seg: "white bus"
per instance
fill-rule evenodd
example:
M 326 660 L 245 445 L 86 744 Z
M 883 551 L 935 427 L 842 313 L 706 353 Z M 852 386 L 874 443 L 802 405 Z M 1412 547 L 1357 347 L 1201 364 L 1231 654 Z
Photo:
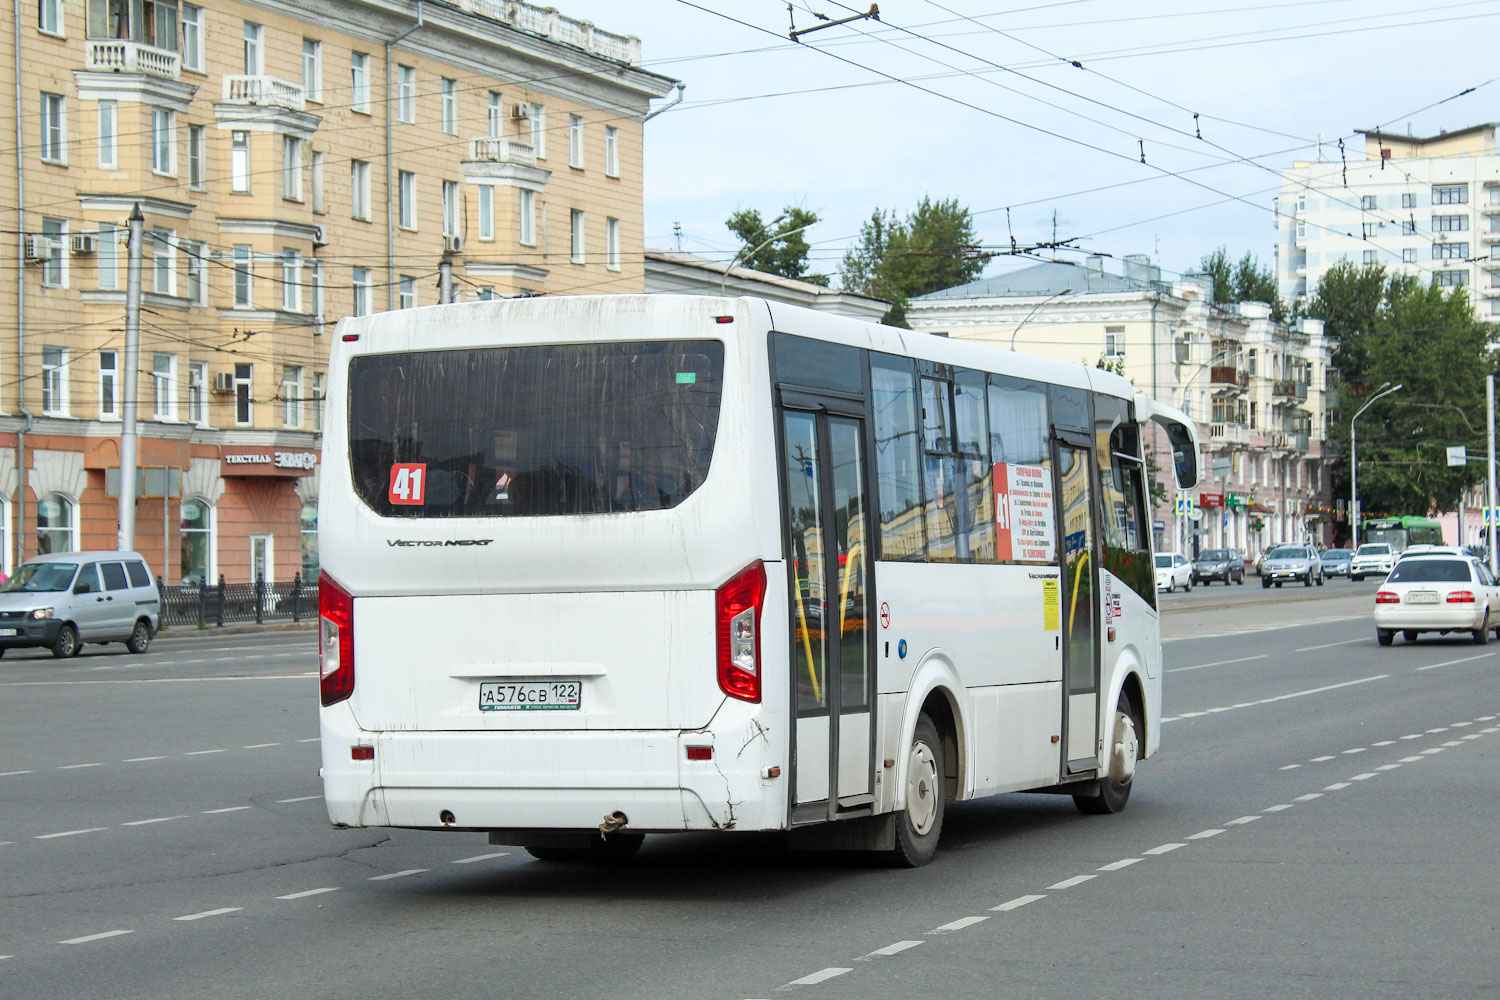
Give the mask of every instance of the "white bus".
M 897 864 L 923 864 L 936 849 L 947 801 L 1032 789 L 1071 794 L 1084 812 L 1118 812 L 1129 796 L 1137 762 L 1158 748 L 1162 670 L 1141 422 L 1164 424 L 1181 489 L 1195 486 L 1199 451 L 1193 422 L 1110 373 L 746 298 L 616 296 L 523 298 L 388 312 L 340 322 L 332 353 L 320 502 L 321 777 L 334 826 L 467 830 L 550 860 L 631 854 L 647 832 L 790 831 L 793 846 L 886 850 Z

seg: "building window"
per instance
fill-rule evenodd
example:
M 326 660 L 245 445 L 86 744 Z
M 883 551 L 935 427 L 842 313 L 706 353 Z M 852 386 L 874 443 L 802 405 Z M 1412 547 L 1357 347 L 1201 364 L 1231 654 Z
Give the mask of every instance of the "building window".
M 489 91 L 487 95 L 487 121 L 488 135 L 492 137 L 498 137 L 503 134 L 504 112 L 502 94 L 494 91 Z
M 530 134 L 531 142 L 537 159 L 546 159 L 546 141 L 545 108 L 542 104 L 530 103 L 529 108 Z
M 1468 204 L 1468 184 L 1457 184 L 1455 185 L 1433 185 L 1433 205 L 1462 204 Z
M 37 505 L 37 539 L 39 555 L 79 551 L 76 541 L 76 504 L 68 497 L 59 493 L 50 493 L 43 497 Z
M 302 42 L 302 61 L 304 97 L 308 100 L 321 103 L 321 42 L 304 38 Z
M 213 580 L 213 555 L 215 547 L 213 517 L 213 509 L 203 497 L 193 497 L 182 502 L 180 508 L 180 547 L 179 580 L 184 587 L 202 586 Z
M 313 374 L 312 391 L 312 410 L 313 430 L 317 432 L 323 432 L 323 406 L 325 394 L 325 373 L 318 372 Z
M 476 299 L 480 301 L 490 301 L 495 299 L 494 286 L 480 286 L 477 290 L 476 295 Z
M 570 261 L 575 264 L 585 264 L 585 215 L 583 211 L 575 209 L 570 212 Z
M 315 260 L 306 262 L 307 277 L 305 282 L 311 289 L 311 312 L 317 320 L 317 324 L 314 329 L 314 334 L 322 334 L 322 324 L 325 314 L 323 275 L 322 264 Z
M 168 353 L 154 353 L 152 374 L 153 384 L 153 418 L 165 420 L 176 420 L 175 384 L 176 380 L 176 356 Z
M 68 284 L 67 257 L 65 253 L 66 241 L 66 221 L 60 219 L 44 218 L 42 232 L 43 239 L 50 252 L 42 264 L 41 275 L 42 287 L 66 288 Z
M 1417 250 L 1414 248 L 1406 248 L 1402 250 L 1402 259 L 1404 263 L 1415 263 L 1417 260 Z
M 1117 326 L 1105 327 L 1104 344 L 1104 353 L 1106 357 L 1113 359 L 1124 358 L 1125 328 Z
M 68 411 L 68 386 L 66 376 L 68 353 L 66 349 L 59 347 L 43 347 L 42 356 L 42 406 L 44 415 L 53 415 L 66 416 Z
M 416 119 L 416 72 L 414 67 L 405 65 L 397 65 L 397 120 L 404 123 L 414 123 Z
M 1305 222 L 1299 219 L 1296 223 L 1296 238 L 1300 240 L 1305 238 L 1306 234 L 1306 226 Z
M 369 73 L 369 55 L 354 51 L 351 55 L 351 110 L 364 114 L 370 114 Z
M 1452 243 L 1437 243 L 1432 245 L 1432 260 L 1461 260 L 1469 258 L 1469 242 L 1454 242 Z
M 297 250 L 285 249 L 282 256 L 281 267 L 281 275 L 283 294 L 282 307 L 284 311 L 297 312 L 302 311 L 301 278 L 301 257 Z
M 244 75 L 259 76 L 264 75 L 264 29 L 262 25 L 246 21 L 243 28 Z
M 312 211 L 316 214 L 322 214 L 326 212 L 324 177 L 324 153 L 315 151 L 311 156 Z
M 415 173 L 403 170 L 398 172 L 398 221 L 401 228 L 415 230 L 417 226 L 415 180 Z
M 56 35 L 63 34 L 62 0 L 39 0 L 39 10 L 38 27 L 41 32 Z
M 113 169 L 118 168 L 118 152 L 117 147 L 118 129 L 117 102 L 110 100 L 100 100 L 98 104 L 98 164 L 100 168 Z
M 478 189 L 478 238 L 482 241 L 492 241 L 494 237 L 494 187 L 490 185 L 481 185 Z
M 112 350 L 101 350 L 98 355 L 99 377 L 99 420 L 116 420 L 120 418 L 118 406 L 117 384 L 117 352 Z
M 621 270 L 619 239 L 619 220 L 615 218 L 606 218 L 606 269 L 617 271 Z
M 520 189 L 519 194 L 518 219 L 519 223 L 519 242 L 524 245 L 533 246 L 536 242 L 536 199 L 534 190 Z
M 1401 222 L 1401 235 L 1414 235 L 1416 231 L 1414 221 L 1407 220 Z
M 96 270 L 99 288 L 105 290 L 117 290 L 119 286 L 119 236 L 120 230 L 115 223 L 100 223 L 98 231 L 98 248 L 96 254 Z
M 301 366 L 284 365 L 281 386 L 281 396 L 283 403 L 283 422 L 285 427 L 293 429 L 300 428 L 302 420 L 302 386 L 303 370 Z
M 252 393 L 253 377 L 253 365 L 246 363 L 235 365 L 233 382 L 235 405 L 235 424 L 242 426 L 253 424 L 253 397 Z
M 398 286 L 398 308 L 403 309 L 413 308 L 417 305 L 415 278 L 411 276 L 400 275 Z
M 41 132 L 40 157 L 45 162 L 65 165 L 64 96 L 43 92 L 41 96 L 41 107 L 40 126 Z
M 611 126 L 606 126 L 604 132 L 605 174 L 611 177 L 618 177 L 620 173 L 619 162 L 619 141 L 618 128 Z
M 1465 215 L 1433 215 L 1432 220 L 1432 231 L 1437 232 L 1452 232 L 1467 231 L 1469 227 L 1469 217 Z
M 575 168 L 583 168 L 583 120 L 581 116 L 570 114 L 568 130 L 569 150 L 569 166 Z
M 319 576 L 320 564 L 318 546 L 318 500 L 314 498 L 305 502 L 300 510 L 301 526 L 301 577 L 305 584 L 309 581 L 316 581 Z
M 176 295 L 176 260 L 175 231 L 167 229 L 153 228 L 150 234 L 153 251 L 153 292 L 163 295 Z
M 441 123 L 442 131 L 449 134 L 457 134 L 458 108 L 458 101 L 456 83 L 453 79 L 443 78 L 441 82 Z
M 1411 193 L 1403 193 L 1401 196 L 1401 208 L 1415 208 L 1415 194 Z
M 1363 253 L 1363 265 L 1374 265 L 1377 261 L 1377 252 L 1374 250 L 1365 250 Z
M 187 419 L 194 424 L 201 426 L 206 424 L 207 362 L 190 362 L 187 407 Z
M 1366 222 L 1362 224 L 1362 235 L 1366 240 L 1375 236 L 1381 224 L 1374 222 Z
M 291 136 L 283 136 L 283 200 L 301 202 L 303 194 L 303 139 Z
M 250 133 L 246 131 L 232 131 L 231 136 L 231 191 L 237 193 L 247 193 L 251 190 L 250 151 Z
M 175 176 L 175 112 L 167 109 L 152 108 L 152 169 L 154 173 L 169 176 Z
M 203 72 L 203 28 L 202 9 L 195 5 L 183 4 L 181 10 L 181 63 L 183 69 L 198 72 Z
M 188 125 L 188 147 L 189 187 L 196 190 L 203 190 L 206 185 L 206 129 L 200 125 Z
M 1467 270 L 1460 269 L 1456 270 L 1440 270 L 1435 272 L 1434 283 L 1437 287 L 1460 287 L 1467 284 Z
M 353 218 L 366 221 L 370 220 L 370 165 L 367 161 L 351 160 L 351 214 Z
M 248 245 L 235 245 L 233 249 L 234 271 L 233 296 L 233 305 L 237 308 L 253 308 L 253 248 Z
M 1361 210 L 1374 210 L 1376 207 L 1376 196 L 1372 195 L 1363 195 L 1361 198 Z
M 369 314 L 371 310 L 371 298 L 370 273 L 368 268 L 354 267 L 352 271 L 352 296 L 353 300 L 352 315 L 357 316 L 364 316 Z
M 442 198 L 443 236 L 458 236 L 459 186 L 457 182 L 444 180 L 442 184 Z
M 183 249 L 186 256 L 187 297 L 192 304 L 198 306 L 206 305 L 208 292 L 206 246 L 200 242 L 183 243 Z

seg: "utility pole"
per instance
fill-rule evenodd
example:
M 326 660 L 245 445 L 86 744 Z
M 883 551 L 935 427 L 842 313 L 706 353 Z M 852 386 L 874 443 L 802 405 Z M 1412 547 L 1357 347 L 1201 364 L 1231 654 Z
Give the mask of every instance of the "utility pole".
M 439 270 L 439 279 L 440 303 L 446 304 L 454 301 L 453 294 L 452 269 L 453 262 L 451 252 L 445 249 L 440 261 Z
M 1496 571 L 1497 563 L 1497 535 L 1500 531 L 1493 522 L 1497 488 L 1495 434 L 1496 430 L 1495 411 L 1495 376 L 1491 373 L 1486 379 L 1486 404 L 1488 459 L 1487 502 L 1491 522 L 1488 533 L 1489 563 L 1492 573 Z
M 137 402 L 139 383 L 139 341 L 144 229 L 144 216 L 137 202 L 128 219 L 128 256 L 122 398 L 122 422 L 118 494 L 118 525 L 117 548 L 122 551 L 134 550 L 137 454 Z

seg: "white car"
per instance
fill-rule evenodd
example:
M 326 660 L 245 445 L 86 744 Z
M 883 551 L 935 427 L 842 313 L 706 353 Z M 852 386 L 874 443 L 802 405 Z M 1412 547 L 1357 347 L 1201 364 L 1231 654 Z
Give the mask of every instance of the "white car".
M 1362 580 L 1365 575 L 1384 575 L 1390 572 L 1396 559 L 1396 554 L 1388 543 L 1367 543 L 1359 546 L 1351 558 L 1350 569 L 1350 578 L 1354 581 Z
M 1492 629 L 1500 636 L 1500 586 L 1485 564 L 1471 557 L 1442 554 L 1420 554 L 1401 558 L 1376 595 L 1374 617 L 1379 645 L 1389 646 L 1398 630 L 1408 642 L 1414 641 L 1421 632 L 1469 632 L 1477 645 L 1488 642 Z
M 1165 590 L 1170 592 L 1180 586 L 1185 591 L 1191 591 L 1193 586 L 1193 566 L 1181 553 L 1158 553 L 1155 557 L 1156 587 L 1158 591 Z

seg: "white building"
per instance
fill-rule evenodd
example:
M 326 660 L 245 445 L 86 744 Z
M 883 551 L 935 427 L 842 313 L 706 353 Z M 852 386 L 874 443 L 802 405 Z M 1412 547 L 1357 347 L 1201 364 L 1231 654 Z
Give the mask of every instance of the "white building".
M 645 253 L 645 291 L 649 294 L 667 294 L 752 296 L 871 322 L 878 322 L 891 306 L 884 300 L 856 293 L 711 260 L 693 254 L 647 249 Z
M 1315 292 L 1320 278 L 1336 263 L 1375 264 L 1445 286 L 1466 286 L 1480 320 L 1500 320 L 1500 158 L 1496 149 L 1496 122 L 1425 138 L 1366 131 L 1363 159 L 1328 159 L 1297 163 L 1283 173 L 1283 183 L 1275 205 L 1277 281 L 1280 294 L 1289 304 Z

